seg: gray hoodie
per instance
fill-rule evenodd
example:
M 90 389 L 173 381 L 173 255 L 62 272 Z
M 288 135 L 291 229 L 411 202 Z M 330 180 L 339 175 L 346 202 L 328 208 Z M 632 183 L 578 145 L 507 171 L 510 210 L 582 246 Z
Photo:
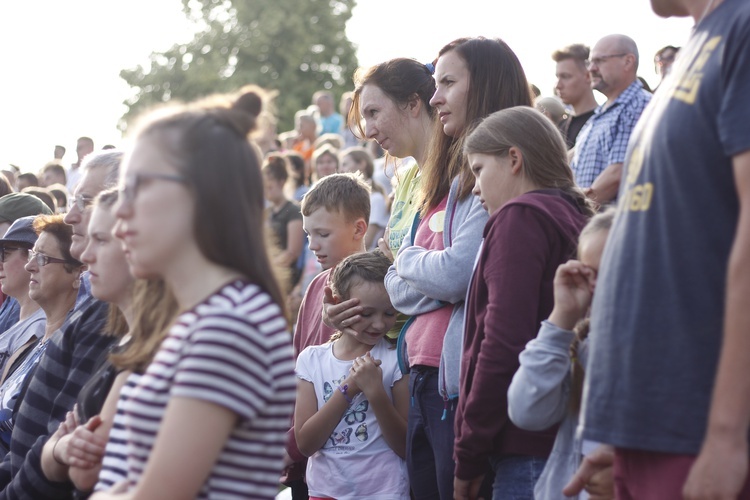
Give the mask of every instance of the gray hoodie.
M 514 376 L 508 391 L 508 411 L 511 421 L 520 428 L 532 431 L 544 430 L 560 423 L 552 452 L 534 489 L 534 498 L 538 500 L 556 500 L 564 498 L 561 491 L 575 473 L 582 459 L 582 443 L 576 432 L 579 416 L 570 412 L 569 405 L 571 386 L 571 363 L 569 348 L 575 337 L 575 332 L 562 329 L 548 321 L 544 321 L 537 337 L 529 342 L 519 357 L 520 365 Z M 588 338 L 578 346 L 578 357 L 584 367 L 588 356 Z M 589 496 L 584 492 L 574 498 L 582 500 Z
M 445 336 L 442 351 L 439 378 L 439 388 L 441 395 L 454 399 L 458 394 L 465 300 L 488 214 L 476 196 L 469 196 L 458 202 L 459 177 L 452 182 L 446 206 L 445 225 L 443 235 L 444 250 L 428 250 L 412 245 L 410 233 L 406 235 L 394 263 L 386 274 L 385 285 L 393 305 L 399 311 L 410 316 L 426 313 L 438 309 L 447 303 L 455 304 Z

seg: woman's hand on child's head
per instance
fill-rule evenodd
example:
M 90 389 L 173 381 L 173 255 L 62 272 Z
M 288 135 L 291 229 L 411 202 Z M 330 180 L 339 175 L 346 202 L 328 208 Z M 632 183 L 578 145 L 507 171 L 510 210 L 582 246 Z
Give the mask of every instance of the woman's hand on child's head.
M 373 359 L 369 352 L 363 356 L 356 358 L 353 362 L 350 373 L 352 378 L 362 392 L 367 396 L 375 390 L 382 389 L 382 370 L 380 367 L 382 361 L 378 359 Z
M 554 308 L 549 318 L 550 322 L 563 329 L 572 330 L 576 323 L 586 315 L 591 304 L 596 280 L 596 271 L 576 260 L 571 260 L 558 267 L 554 280 Z
M 64 461 L 74 467 L 88 469 L 96 466 L 102 461 L 107 441 L 105 437 L 94 434 L 94 432 L 102 423 L 101 419 L 98 415 L 93 417 L 84 425 L 79 425 L 73 432 L 69 443 L 65 450 L 65 454 Z
M 328 285 L 324 289 L 323 312 L 323 320 L 325 324 L 345 334 L 357 334 L 350 327 L 361 319 L 362 308 L 359 305 L 359 299 L 355 297 L 345 301 L 341 301 L 333 295 L 332 289 Z

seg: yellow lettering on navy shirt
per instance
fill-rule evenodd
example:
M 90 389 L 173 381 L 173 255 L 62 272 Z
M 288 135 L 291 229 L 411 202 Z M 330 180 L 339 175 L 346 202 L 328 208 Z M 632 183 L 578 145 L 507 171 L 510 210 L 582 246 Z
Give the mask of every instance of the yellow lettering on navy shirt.
M 643 154 L 642 150 L 640 146 L 635 146 L 630 155 L 627 166 L 627 177 L 626 181 L 627 185 L 631 185 L 635 183 L 640 172 L 642 168 L 643 162 Z
M 627 169 L 626 186 L 625 191 L 618 204 L 618 210 L 641 211 L 646 211 L 650 206 L 653 193 L 653 184 L 649 182 L 641 184 L 635 184 L 642 169 L 644 157 L 642 149 L 639 144 L 633 148 L 627 163 Z
M 695 103 L 702 79 L 704 75 L 703 69 L 721 40 L 722 36 L 715 36 L 707 41 L 703 46 L 699 54 L 679 81 L 674 91 L 673 97 L 690 105 Z

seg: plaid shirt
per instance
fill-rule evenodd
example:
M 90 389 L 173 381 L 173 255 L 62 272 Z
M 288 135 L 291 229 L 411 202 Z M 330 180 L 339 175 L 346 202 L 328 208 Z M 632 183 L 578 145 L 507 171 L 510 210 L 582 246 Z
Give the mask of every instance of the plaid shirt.
M 578 135 L 575 153 L 571 166 L 575 176 L 576 183 L 582 188 L 590 187 L 594 181 L 605 168 L 612 164 L 624 163 L 628 140 L 635 125 L 651 98 L 651 94 L 643 89 L 640 81 L 636 80 L 607 108 L 599 106 Z
M 41 469 L 41 451 L 49 436 L 57 429 L 59 422 L 65 418 L 66 412 L 72 409 L 81 388 L 89 379 L 103 350 L 107 349 L 116 338 L 101 335 L 106 320 L 107 304 L 90 297 L 81 303 L 62 328 L 52 335 L 48 348 L 31 376 L 17 414 L 11 440 L 11 448 L 0 465 L 0 499 L 51 499 L 72 497 L 73 485 L 68 482 L 58 483 L 47 481 Z

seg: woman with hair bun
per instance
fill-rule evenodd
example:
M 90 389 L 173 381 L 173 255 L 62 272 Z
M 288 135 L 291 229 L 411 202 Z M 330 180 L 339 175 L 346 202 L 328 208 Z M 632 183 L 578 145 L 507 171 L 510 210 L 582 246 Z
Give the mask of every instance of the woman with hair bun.
M 378 247 L 391 259 L 398 251 L 405 236 L 408 232 L 418 208 L 415 200 L 420 181 L 420 170 L 426 157 L 430 136 L 434 127 L 434 114 L 429 102 L 436 89 L 430 67 L 410 58 L 396 58 L 368 68 L 357 70 L 354 76 L 355 88 L 348 118 L 349 125 L 360 137 L 376 141 L 389 156 L 396 158 L 414 157 L 416 164 L 409 167 L 399 175 L 399 184 L 394 194 L 393 209 L 384 240 Z
M 124 163 L 122 174 L 122 197 L 116 213 L 120 221 L 117 234 L 123 240 L 133 274 L 138 278 L 162 278 L 175 295 L 180 312 L 161 347 L 123 405 L 128 480 L 108 492 L 97 493 L 91 498 L 273 498 L 278 491 L 278 472 L 281 468 L 285 437 L 292 412 L 296 385 L 290 336 L 284 312 L 282 292 L 273 275 L 263 232 L 263 183 L 258 157 L 247 138 L 261 110 L 261 99 L 257 91 L 245 91 L 237 99 L 225 98 L 184 106 L 156 115 L 141 128 Z
M 401 169 L 398 175 L 398 186 L 394 189 L 387 225 L 382 232 L 382 238 L 374 238 L 378 224 L 370 224 L 367 235 L 373 238 L 379 249 L 392 261 L 399 250 L 405 237 L 409 232 L 418 210 L 417 195 L 422 178 L 421 167 L 426 158 L 429 140 L 435 126 L 433 109 L 429 102 L 435 91 L 435 83 L 432 76 L 432 67 L 410 58 L 395 58 L 368 68 L 361 68 L 356 71 L 354 77 L 355 88 L 348 117 L 348 126 L 358 137 L 374 141 L 393 158 L 414 158 L 417 162 Z M 325 298 L 323 318 L 327 325 L 339 330 L 346 329 L 361 319 L 362 310 L 356 297 L 336 304 L 330 291 Z M 408 318 L 400 313 L 396 326 L 389 336 L 396 337 Z M 371 214 L 376 215 L 378 203 L 374 202 Z M 372 193 L 377 199 L 377 191 Z

